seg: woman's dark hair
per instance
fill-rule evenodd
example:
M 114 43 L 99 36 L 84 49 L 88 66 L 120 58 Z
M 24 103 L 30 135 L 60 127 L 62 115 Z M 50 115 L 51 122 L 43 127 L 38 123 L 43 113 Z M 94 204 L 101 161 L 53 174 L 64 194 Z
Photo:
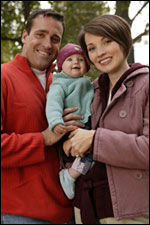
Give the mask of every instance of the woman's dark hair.
M 103 16 L 99 16 L 93 19 L 87 24 L 85 25 L 83 29 L 80 33 L 78 37 L 78 41 L 84 52 L 88 58 L 89 60 L 88 53 L 85 41 L 85 33 L 89 33 L 94 35 L 106 37 L 111 39 L 115 41 L 123 47 L 126 58 L 129 55 L 131 47 L 132 47 L 132 40 L 130 26 L 127 22 L 126 20 L 125 20 L 121 17 L 114 15 L 101 15 Z
M 43 15 L 43 17 L 51 17 L 62 23 L 63 29 L 63 35 L 65 31 L 65 29 L 64 16 L 56 11 L 55 10 L 47 9 L 40 9 L 35 11 L 34 11 L 29 15 L 25 28 L 28 34 L 30 34 L 30 32 L 32 28 L 33 23 L 35 18 L 40 15 Z

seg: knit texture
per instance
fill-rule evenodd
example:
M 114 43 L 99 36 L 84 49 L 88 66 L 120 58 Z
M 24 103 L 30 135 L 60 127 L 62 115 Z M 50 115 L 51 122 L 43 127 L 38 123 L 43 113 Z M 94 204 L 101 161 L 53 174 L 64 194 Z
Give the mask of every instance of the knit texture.
M 64 46 L 60 51 L 58 55 L 57 60 L 58 72 L 61 72 L 62 70 L 62 65 L 66 58 L 74 54 L 78 54 L 83 56 L 85 60 L 87 68 L 87 73 L 90 68 L 90 65 L 80 46 L 75 44 L 68 44 Z
M 62 72 L 61 73 L 55 74 L 53 77 L 53 81 L 47 96 L 46 113 L 48 121 L 49 127 L 52 130 L 58 123 L 64 124 L 63 117 L 62 119 L 64 109 L 67 108 L 74 107 L 78 107 L 78 110 L 74 112 L 74 114 L 78 114 L 84 117 L 82 120 L 76 120 L 83 123 L 87 122 L 90 115 L 91 115 L 90 110 L 90 105 L 94 96 L 94 89 L 89 79 L 85 76 L 77 78 L 70 77 L 70 76 Z

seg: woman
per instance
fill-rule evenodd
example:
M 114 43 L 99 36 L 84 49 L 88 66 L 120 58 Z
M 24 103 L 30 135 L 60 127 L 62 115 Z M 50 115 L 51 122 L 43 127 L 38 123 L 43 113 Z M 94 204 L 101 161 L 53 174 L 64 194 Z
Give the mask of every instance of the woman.
M 82 223 L 87 224 L 97 223 L 110 224 L 124 223 L 133 224 L 141 223 L 148 224 L 149 206 L 149 196 L 148 198 L 149 189 L 148 185 L 149 153 L 149 98 L 148 67 L 140 64 L 135 64 L 129 65 L 127 60 L 132 44 L 131 32 L 128 24 L 124 19 L 114 15 L 102 15 L 94 19 L 85 25 L 79 36 L 79 42 L 83 50 L 90 61 L 98 70 L 102 72 L 98 78 L 94 82 L 95 96 L 91 106 L 91 114 L 92 130 L 88 131 L 80 128 L 72 132 L 69 139 L 64 144 L 65 155 L 82 156 L 91 151 L 96 162 L 90 171 L 85 176 L 81 176 L 76 183 L 76 195 L 74 200 L 74 204 L 76 208 L 76 219 L 78 210 L 80 213 Z

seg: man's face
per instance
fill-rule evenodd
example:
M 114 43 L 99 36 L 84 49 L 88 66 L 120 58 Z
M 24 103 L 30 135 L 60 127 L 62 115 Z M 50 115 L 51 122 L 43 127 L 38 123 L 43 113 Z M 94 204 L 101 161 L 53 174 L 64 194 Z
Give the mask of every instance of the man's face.
M 51 17 L 43 17 L 43 15 L 40 15 L 35 18 L 31 29 L 30 34 L 29 35 L 25 29 L 22 36 L 22 41 L 24 45 L 23 48 L 22 55 L 26 57 L 30 66 L 34 68 L 42 71 L 48 68 L 51 63 L 56 59 L 59 49 L 62 38 L 63 32 L 63 28 L 62 23 L 58 21 Z

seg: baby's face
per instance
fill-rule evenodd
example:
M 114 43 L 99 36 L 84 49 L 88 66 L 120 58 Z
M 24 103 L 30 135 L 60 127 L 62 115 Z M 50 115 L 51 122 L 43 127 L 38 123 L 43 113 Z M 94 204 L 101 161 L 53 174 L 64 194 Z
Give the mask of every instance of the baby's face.
M 62 70 L 63 72 L 71 76 L 72 77 L 80 77 L 84 75 L 87 71 L 86 63 L 84 57 L 82 55 L 78 54 L 74 54 L 66 58 L 64 62 L 63 61 Z

